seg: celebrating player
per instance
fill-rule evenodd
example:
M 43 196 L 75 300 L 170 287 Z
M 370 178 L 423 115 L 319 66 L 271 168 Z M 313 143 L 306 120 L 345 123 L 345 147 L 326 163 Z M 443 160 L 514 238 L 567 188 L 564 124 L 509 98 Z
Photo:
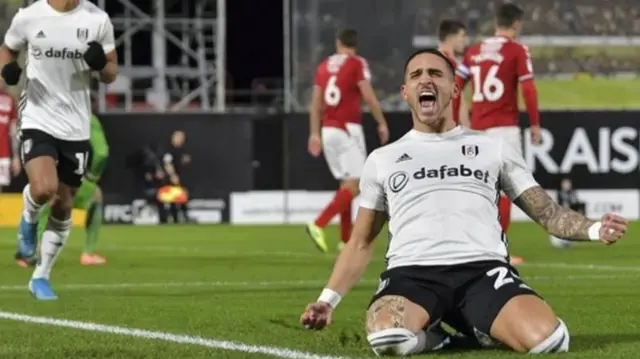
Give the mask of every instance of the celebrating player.
M 18 233 L 19 250 L 20 258 L 29 259 L 36 255 L 37 235 L 37 222 L 45 204 L 49 203 L 55 196 L 47 226 L 42 236 L 40 259 L 29 283 L 29 290 L 38 300 L 52 300 L 57 298 L 49 283 L 50 272 L 71 231 L 71 215 L 74 194 L 81 183 L 88 162 L 91 106 L 89 84 L 92 74 L 97 74 L 102 82 L 110 83 L 115 80 L 118 68 L 113 29 L 109 16 L 95 5 L 86 0 L 50 0 L 39 1 L 19 10 L 12 20 L 0 52 L 1 75 L 9 86 L 19 82 L 22 71 L 16 60 L 19 51 L 27 49 L 26 84 L 19 102 L 19 131 L 21 143 L 21 154 L 29 182 L 23 191 L 24 207 Z
M 86 211 L 86 216 L 85 227 L 86 233 L 84 250 L 80 259 L 81 265 L 101 265 L 106 263 L 106 259 L 95 252 L 99 236 L 99 231 L 102 224 L 102 192 L 97 183 L 99 180 L 106 166 L 109 152 L 108 144 L 99 120 L 95 115 L 91 115 L 91 122 L 90 149 L 89 164 L 81 185 L 74 198 L 73 205 L 73 209 L 81 209 Z M 46 205 L 38 221 L 38 238 L 42 238 L 42 236 L 47 227 L 50 210 L 50 206 Z M 24 259 L 18 253 L 17 260 L 19 265 L 25 267 L 31 263 Z
M 2 192 L 2 187 L 7 186 L 11 183 L 11 178 L 17 176 L 21 170 L 21 166 L 18 151 L 19 146 L 16 134 L 17 132 L 16 120 L 17 114 L 17 108 L 13 96 L 4 89 L 4 87 L 0 87 L 0 192 Z
M 574 241 L 589 240 L 611 244 L 622 238 L 627 228 L 627 220 L 609 213 L 600 221 L 592 221 L 580 214 L 560 206 L 537 184 L 522 157 L 503 139 L 455 125 L 449 103 L 459 92 L 454 80 L 454 67 L 443 54 L 433 48 L 414 53 L 405 64 L 405 81 L 401 93 L 412 109 L 413 129 L 398 141 L 378 149 L 369 155 L 363 170 L 360 207 L 351 237 L 338 258 L 328 283 L 316 302 L 308 305 L 301 317 L 301 323 L 308 328 L 320 329 L 330 324 L 335 307 L 363 275 L 374 251 L 374 241 L 388 219 L 389 239 L 386 270 L 380 277 L 380 284 L 370 304 L 366 318 L 367 339 L 376 354 L 408 355 L 447 346 L 447 339 L 439 343 L 428 342 L 425 329 L 443 320 L 469 337 L 476 336 L 481 346 L 497 341 L 520 353 L 566 352 L 569 348 L 569 332 L 564 322 L 557 317 L 547 303 L 518 276 L 518 272 L 507 261 L 507 244 L 498 222 L 497 200 L 500 188 L 526 213 L 551 234 Z
M 441 22 L 438 29 L 438 35 L 440 43 L 438 50 L 444 54 L 452 63 L 457 64 L 457 57 L 463 54 L 468 42 L 468 38 L 466 28 L 464 24 L 457 20 L 446 19 Z M 466 127 L 470 127 L 469 110 L 466 101 L 463 96 L 459 96 L 457 100 L 452 101 L 454 121 Z
M 520 84 L 528 113 L 533 143 L 537 144 L 540 140 L 540 124 L 537 99 L 537 93 L 533 78 L 532 62 L 527 47 L 514 40 L 520 32 L 524 11 L 514 4 L 508 3 L 503 5 L 497 10 L 495 35 L 471 46 L 467 51 L 462 62 L 457 69 L 457 80 L 459 88 L 463 88 L 467 81 L 471 78 L 472 88 L 472 103 L 471 128 L 478 130 L 485 130 L 491 135 L 504 138 L 507 144 L 520 154 L 523 147 L 519 122 L 518 99 L 518 82 Z M 507 233 L 510 221 L 511 203 L 503 193 L 500 198 L 500 214 L 502 230 Z M 511 261 L 514 265 L 525 261 L 520 257 L 512 256 Z
M 320 250 L 324 252 L 328 251 L 323 229 L 336 215 L 340 216 L 341 241 L 338 248 L 348 241 L 352 225 L 351 205 L 352 199 L 359 195 L 358 182 L 367 153 L 365 143 L 364 133 L 361 124 L 361 102 L 363 98 L 370 108 L 374 119 L 377 123 L 380 142 L 384 144 L 388 141 L 389 133 L 385 118 L 370 82 L 371 76 L 366 60 L 356 55 L 357 42 L 357 32 L 352 29 L 345 29 L 339 33 L 336 43 L 336 52 L 320 64 L 317 69 L 310 111 L 310 134 L 308 144 L 309 153 L 316 158 L 322 151 L 333 175 L 340 183 L 340 187 L 332 200 L 314 222 L 306 225 L 306 231 Z

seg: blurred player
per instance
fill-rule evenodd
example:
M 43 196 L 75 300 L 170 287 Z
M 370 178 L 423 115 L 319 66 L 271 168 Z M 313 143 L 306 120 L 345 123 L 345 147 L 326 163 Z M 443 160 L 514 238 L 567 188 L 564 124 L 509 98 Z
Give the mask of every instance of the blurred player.
M 320 250 L 324 252 L 328 251 L 323 230 L 335 215 L 340 215 L 341 242 L 339 248 L 348 241 L 352 225 L 351 204 L 353 199 L 359 195 L 358 185 L 361 172 L 367 154 L 363 129 L 361 123 L 361 104 L 362 98 L 367 103 L 374 119 L 378 125 L 377 129 L 381 144 L 386 144 L 389 137 L 388 127 L 383 113 L 370 82 L 371 74 L 366 60 L 356 55 L 358 40 L 356 30 L 346 29 L 340 32 L 336 41 L 336 52 L 320 64 L 317 69 L 310 111 L 310 134 L 308 142 L 309 153 L 316 158 L 324 150 L 324 156 L 333 175 L 340 183 L 339 189 L 332 200 L 314 222 L 306 225 L 306 231 Z
M 95 5 L 86 0 L 50 0 L 37 2 L 19 10 L 12 20 L 0 52 L 1 75 L 8 85 L 17 85 L 23 71 L 16 61 L 18 53 L 23 50 L 27 50 L 26 80 L 25 87 L 19 101 L 19 134 L 21 142 L 21 155 L 29 182 L 23 191 L 24 207 L 18 233 L 19 255 L 26 260 L 36 255 L 37 235 L 37 223 L 44 206 L 55 197 L 47 227 L 42 236 L 39 261 L 29 283 L 29 290 L 38 300 L 52 300 L 57 298 L 49 283 L 50 273 L 70 233 L 73 197 L 82 180 L 88 162 L 91 106 L 89 82 L 93 74 L 103 82 L 110 83 L 115 80 L 118 67 L 112 23 L 108 15 Z
M 518 84 L 520 84 L 528 113 L 533 143 L 538 144 L 540 140 L 540 125 L 536 87 L 533 80 L 533 70 L 530 55 L 527 47 L 515 41 L 520 31 L 524 11 L 515 4 L 507 3 L 497 9 L 495 36 L 473 45 L 468 49 L 457 71 L 457 82 L 462 89 L 469 79 L 472 84 L 471 128 L 477 130 L 485 130 L 491 135 L 502 138 L 521 155 L 523 146 L 519 121 L 518 98 Z M 511 202 L 502 192 L 499 204 L 502 229 L 507 234 L 510 221 Z M 514 255 L 511 259 L 512 264 L 520 264 L 525 260 Z
M 95 252 L 99 237 L 99 233 L 102 222 L 102 192 L 100 188 L 97 184 L 107 164 L 109 149 L 102 127 L 98 118 L 92 114 L 91 119 L 90 152 L 90 159 L 87 170 L 83 179 L 82 183 L 75 196 L 73 204 L 73 209 L 81 209 L 86 211 L 86 216 L 85 227 L 86 233 L 84 250 L 81 256 L 80 261 L 82 265 L 99 265 L 106 264 L 106 259 Z M 47 227 L 51 207 L 47 204 L 38 221 L 38 238 L 42 238 L 42 236 Z M 18 265 L 25 267 L 31 263 L 18 256 Z
M 444 54 L 452 63 L 457 65 L 459 56 L 463 55 L 465 49 L 468 44 L 468 38 L 466 28 L 461 21 L 448 19 L 441 21 L 438 30 L 438 35 L 440 43 L 438 50 Z M 469 112 L 468 106 L 463 96 L 459 96 L 458 101 L 452 101 L 454 121 L 466 127 L 470 127 Z
M 11 179 L 19 174 L 21 167 L 19 156 L 19 142 L 17 138 L 17 107 L 13 96 L 0 84 L 0 194 L 3 188 L 11 183 Z
M 577 241 L 600 241 L 609 245 L 621 239 L 627 230 L 627 220 L 609 213 L 599 223 L 558 205 L 535 181 L 522 156 L 510 148 L 502 138 L 456 126 L 449 102 L 459 94 L 454 79 L 454 66 L 436 49 L 426 49 L 413 54 L 405 66 L 405 81 L 400 93 L 411 109 L 413 129 L 395 143 L 376 149 L 369 156 L 362 171 L 360 207 L 351 238 L 338 257 L 328 283 L 316 302 L 308 305 L 299 320 L 307 329 L 321 329 L 332 322 L 333 312 L 347 293 L 363 276 L 374 253 L 374 241 L 388 220 L 389 241 L 386 255 L 387 269 L 381 274 L 379 285 L 370 303 L 366 316 L 367 341 L 376 355 L 412 355 L 451 346 L 447 337 L 434 341 L 434 330 L 442 320 L 470 338 L 477 338 L 477 344 L 490 347 L 500 342 L 515 352 L 536 354 L 568 351 L 570 339 L 568 328 L 547 303 L 519 277 L 517 271 L 507 261 L 508 248 L 497 219 L 498 211 L 493 201 L 498 195 L 497 182 L 517 205 L 548 232 L 560 237 Z M 454 326 L 450 318 L 461 319 Z

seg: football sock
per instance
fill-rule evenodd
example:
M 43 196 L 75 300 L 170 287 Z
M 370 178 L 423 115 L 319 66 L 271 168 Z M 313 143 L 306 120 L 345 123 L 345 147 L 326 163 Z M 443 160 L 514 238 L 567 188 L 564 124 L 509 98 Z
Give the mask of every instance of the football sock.
M 315 221 L 315 225 L 323 229 L 331 220 L 335 216 L 343 211 L 351 205 L 351 201 L 353 197 L 352 193 L 346 188 L 340 188 L 332 200 L 318 217 Z
M 507 197 L 502 195 L 500 196 L 499 205 L 500 222 L 503 232 L 506 234 L 508 230 L 510 222 L 511 207 L 512 205 L 510 199 Z
M 421 331 L 415 334 L 404 328 L 389 328 L 368 335 L 367 339 L 373 351 L 379 356 L 405 356 L 420 353 L 425 351 L 427 338 L 425 332 Z
M 38 204 L 34 201 L 30 192 L 30 186 L 28 183 L 23 190 L 23 216 L 26 222 L 31 223 L 36 223 L 42 210 L 43 206 L 44 205 Z
M 40 252 L 40 260 L 36 267 L 31 279 L 44 278 L 48 279 L 51 271 L 58 257 L 70 234 L 72 222 L 70 218 L 66 220 L 60 220 L 53 217 L 50 217 L 46 228 L 42 236 Z
M 90 254 L 94 252 L 97 245 L 98 240 L 99 236 L 99 232 L 102 222 L 102 207 L 101 203 L 92 202 L 87 211 L 86 226 L 86 232 L 85 245 L 84 252 Z
M 350 237 L 351 232 L 352 228 L 352 221 L 351 204 L 351 200 L 348 205 L 340 214 L 340 224 L 341 240 L 345 243 L 347 243 Z

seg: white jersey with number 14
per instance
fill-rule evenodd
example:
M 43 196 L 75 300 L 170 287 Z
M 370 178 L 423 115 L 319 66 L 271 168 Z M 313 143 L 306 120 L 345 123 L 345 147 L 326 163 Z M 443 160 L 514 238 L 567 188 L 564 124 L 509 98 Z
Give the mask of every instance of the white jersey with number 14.
M 106 54 L 113 51 L 115 47 L 113 26 L 108 15 L 95 5 L 85 0 L 80 0 L 77 7 L 67 12 L 59 12 L 50 6 L 46 0 L 40 0 L 25 8 L 20 9 L 13 19 L 4 39 L 4 45 L 16 52 L 27 49 L 25 74 L 26 78 L 25 87 L 19 101 L 19 113 L 20 129 L 38 129 L 58 139 L 74 141 L 88 140 L 90 135 L 90 119 L 91 111 L 90 84 L 91 72 L 83 57 L 89 42 L 96 41 L 101 44 Z
M 424 266 L 449 265 L 487 260 L 506 261 L 508 254 L 506 237 L 500 228 L 497 204 L 500 189 L 504 191 L 511 199 L 515 199 L 528 189 L 538 185 L 521 156 L 509 144 L 484 133 L 458 127 L 444 134 L 428 134 L 412 130 L 399 140 L 372 152 L 365 163 L 360 183 L 360 207 L 389 213 L 389 246 L 387 254 L 388 268 L 416 265 Z

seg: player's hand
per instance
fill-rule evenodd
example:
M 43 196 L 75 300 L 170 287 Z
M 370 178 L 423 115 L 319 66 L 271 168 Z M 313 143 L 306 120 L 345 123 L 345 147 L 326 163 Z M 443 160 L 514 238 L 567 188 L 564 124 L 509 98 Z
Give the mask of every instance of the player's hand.
M 105 67 L 107 63 L 106 55 L 103 48 L 101 44 L 95 41 L 93 41 L 88 43 L 88 49 L 84 52 L 83 57 L 85 61 L 90 68 L 95 71 L 102 71 Z
M 1 74 L 6 84 L 10 86 L 14 86 L 19 82 L 22 70 L 16 61 L 12 61 L 4 66 L 1 71 Z
M 535 145 L 539 145 L 541 142 L 541 131 L 540 126 L 532 126 L 531 129 L 531 135 L 532 143 Z
M 301 316 L 300 321 L 303 326 L 308 329 L 320 330 L 327 326 L 331 324 L 332 318 L 333 309 L 328 303 L 322 302 L 315 302 L 308 305 L 305 310 Z
M 384 145 L 388 142 L 389 138 L 389 131 L 388 127 L 386 123 L 382 123 L 378 125 L 377 130 L 381 145 Z
M 20 159 L 18 156 L 14 156 L 12 159 L 11 166 L 11 172 L 13 176 L 13 177 L 17 177 L 20 174 L 22 167 Z
M 320 136 L 316 135 L 312 135 L 309 137 L 308 144 L 308 151 L 313 157 L 317 157 L 321 154 L 322 150 L 322 144 Z
M 174 185 L 179 185 L 180 183 L 179 177 L 176 175 L 171 175 L 170 178 L 171 183 Z
M 628 221 L 627 219 L 615 214 L 606 214 L 601 218 L 602 225 L 599 233 L 600 241 L 606 244 L 614 244 L 624 236 L 627 230 L 628 226 Z

